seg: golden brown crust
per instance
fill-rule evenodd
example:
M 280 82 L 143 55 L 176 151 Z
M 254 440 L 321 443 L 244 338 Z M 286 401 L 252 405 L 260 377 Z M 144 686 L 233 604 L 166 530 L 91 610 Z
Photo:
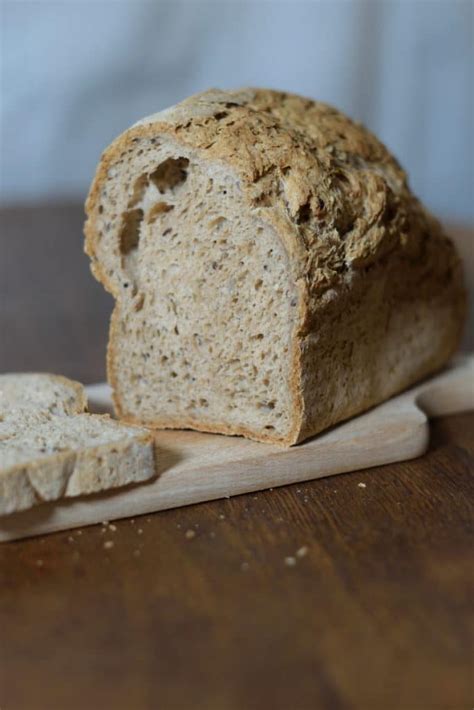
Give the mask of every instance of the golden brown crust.
M 428 214 L 409 190 L 405 173 L 383 145 L 371 133 L 330 106 L 287 93 L 256 89 L 246 89 L 235 92 L 208 91 L 190 98 L 175 107 L 141 121 L 116 140 L 103 155 L 87 201 L 86 250 L 91 257 L 93 274 L 117 297 L 113 285 L 95 255 L 97 239 L 95 224 L 101 192 L 110 168 L 136 140 L 166 134 L 174 141 L 197 151 L 204 160 L 223 162 L 238 174 L 248 207 L 275 228 L 288 254 L 292 278 L 300 293 L 299 326 L 293 345 L 291 386 L 294 397 L 293 431 L 282 441 L 263 432 L 252 432 L 237 427 L 219 426 L 194 419 L 154 423 L 158 426 L 182 426 L 246 436 L 288 445 L 320 430 L 302 368 L 317 368 L 317 362 L 303 358 L 303 351 L 312 352 L 305 343 L 329 312 L 333 323 L 344 328 L 344 311 L 353 296 L 352 283 L 359 281 L 369 284 L 388 259 L 397 263 L 402 284 L 391 283 L 385 297 L 421 309 L 424 303 L 449 302 L 455 326 L 449 333 L 450 345 L 435 359 L 437 368 L 457 346 L 465 307 L 459 259 L 436 219 Z M 112 366 L 118 303 L 111 324 L 108 361 L 110 382 L 115 391 L 115 374 Z M 375 403 L 369 395 L 361 397 L 362 406 L 342 407 L 336 422 Z M 413 382 L 413 377 L 401 377 L 393 392 Z M 415 368 L 417 378 L 431 370 L 428 364 L 422 372 Z M 119 398 L 116 394 L 116 409 L 122 414 Z

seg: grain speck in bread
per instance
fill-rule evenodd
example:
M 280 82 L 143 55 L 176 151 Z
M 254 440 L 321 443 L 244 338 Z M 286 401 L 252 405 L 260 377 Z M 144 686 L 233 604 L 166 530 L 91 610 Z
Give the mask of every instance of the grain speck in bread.
M 465 300 L 459 256 L 440 226 L 411 193 L 405 173 L 383 145 L 371 133 L 330 106 L 287 93 L 255 89 L 232 92 L 210 90 L 139 122 L 116 140 L 103 155 L 87 201 L 86 245 L 94 274 L 116 298 L 108 348 L 108 374 L 119 416 L 155 427 L 187 428 L 246 436 L 289 446 L 380 402 L 440 368 L 457 348 L 464 319 Z
M 40 502 L 91 493 L 148 479 L 154 475 L 154 460 L 153 439 L 148 431 L 114 421 L 110 417 L 83 413 L 88 404 L 81 384 L 57 376 L 44 374 L 0 374 L 0 515 L 26 509 Z

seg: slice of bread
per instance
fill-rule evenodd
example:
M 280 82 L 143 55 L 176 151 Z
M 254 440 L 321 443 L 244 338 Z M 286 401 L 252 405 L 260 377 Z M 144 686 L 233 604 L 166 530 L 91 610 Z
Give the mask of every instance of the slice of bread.
M 54 375 L 40 374 L 8 374 L 0 376 L 0 515 L 26 509 L 41 502 L 96 492 L 151 478 L 155 473 L 153 438 L 149 431 L 115 421 L 106 415 L 93 415 L 84 413 L 88 403 L 81 384 Z
M 87 408 L 87 400 L 83 386 L 79 383 L 61 376 L 47 373 L 8 373 L 0 375 L 0 440 L 15 435 L 21 430 L 47 418 L 51 415 L 68 415 L 85 412 Z
M 440 368 L 457 348 L 464 323 L 465 301 L 461 263 L 454 247 L 437 222 L 410 191 L 406 174 L 390 153 L 369 131 L 328 105 L 287 93 L 260 89 L 245 89 L 233 92 L 214 90 L 197 95 L 169 109 L 144 119 L 120 136 L 104 153 L 87 199 L 86 248 L 95 275 L 116 298 L 108 347 L 108 374 L 118 415 L 128 420 L 156 427 L 188 428 L 246 436 L 289 446 L 373 406 Z

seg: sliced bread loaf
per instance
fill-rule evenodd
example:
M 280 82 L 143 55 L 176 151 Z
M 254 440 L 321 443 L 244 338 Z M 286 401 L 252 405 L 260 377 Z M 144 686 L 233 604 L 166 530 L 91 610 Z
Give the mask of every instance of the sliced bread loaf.
M 0 514 L 12 513 L 45 501 L 91 493 L 148 479 L 154 475 L 154 460 L 153 439 L 148 431 L 116 422 L 106 415 L 102 416 L 83 413 L 88 404 L 81 384 L 54 375 L 34 374 L 0 375 Z
M 465 301 L 460 263 L 452 243 L 411 192 L 405 174 L 391 154 L 372 134 L 330 106 L 281 92 L 247 89 L 235 92 L 208 91 L 143 120 L 121 135 L 103 154 L 87 201 L 86 246 L 94 274 L 116 298 L 109 339 L 108 374 L 119 416 L 155 427 L 191 428 L 246 436 L 289 446 L 378 403 L 441 367 L 457 348 L 464 319 Z

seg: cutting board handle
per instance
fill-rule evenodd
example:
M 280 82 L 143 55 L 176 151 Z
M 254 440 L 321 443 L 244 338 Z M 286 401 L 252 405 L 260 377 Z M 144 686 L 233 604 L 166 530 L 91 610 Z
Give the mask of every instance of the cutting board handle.
M 407 396 L 414 396 L 414 400 L 418 407 L 430 418 L 464 412 L 474 409 L 474 355 L 470 354 L 456 357 L 447 369 L 437 376 L 423 383 L 409 392 Z

